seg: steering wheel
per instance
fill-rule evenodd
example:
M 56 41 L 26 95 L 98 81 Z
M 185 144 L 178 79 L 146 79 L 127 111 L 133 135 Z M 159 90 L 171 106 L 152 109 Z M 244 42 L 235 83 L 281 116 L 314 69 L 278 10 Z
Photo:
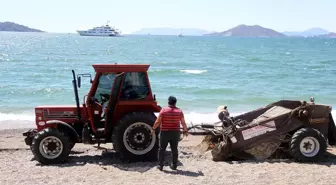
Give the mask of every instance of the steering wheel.
M 108 101 L 109 98 L 109 94 L 105 94 L 101 93 L 99 94 L 101 98 L 101 102 L 104 103 L 104 102 Z
M 98 102 L 97 98 L 93 97 L 92 96 L 89 100 L 89 103 L 90 105 L 95 103 Z

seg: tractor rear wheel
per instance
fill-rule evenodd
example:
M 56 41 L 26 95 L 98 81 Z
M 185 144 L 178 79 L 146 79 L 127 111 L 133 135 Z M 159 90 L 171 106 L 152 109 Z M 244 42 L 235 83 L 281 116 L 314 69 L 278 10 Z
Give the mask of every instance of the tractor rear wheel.
M 119 153 L 122 159 L 131 160 L 157 160 L 158 143 L 157 141 L 158 133 L 152 133 L 151 131 L 153 126 L 156 119 L 155 115 L 153 113 L 139 112 L 134 112 L 129 114 L 128 114 L 119 120 L 116 127 L 113 130 L 112 138 L 114 150 Z
M 37 133 L 33 140 L 31 148 L 34 156 L 36 160 L 43 164 L 51 164 L 60 163 L 66 161 L 70 153 L 69 139 L 61 133 L 56 129 L 48 128 L 45 129 Z
M 301 128 L 293 134 L 292 138 L 291 138 L 289 151 L 295 160 L 303 162 L 315 162 L 320 160 L 324 155 L 326 151 L 327 147 L 327 145 L 325 137 L 318 130 L 311 128 Z

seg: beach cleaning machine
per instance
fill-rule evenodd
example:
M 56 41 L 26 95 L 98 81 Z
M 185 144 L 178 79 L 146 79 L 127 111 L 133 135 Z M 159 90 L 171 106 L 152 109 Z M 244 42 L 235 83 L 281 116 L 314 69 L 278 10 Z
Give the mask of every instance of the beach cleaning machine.
M 331 106 L 325 105 L 315 104 L 313 96 L 309 102 L 303 101 L 282 100 L 277 102 L 272 103 L 262 108 L 257 109 L 237 116 L 231 117 L 226 106 L 220 106 L 217 111 L 220 121 L 216 124 L 207 124 L 195 125 L 189 128 L 190 135 L 205 135 L 205 141 L 209 146 L 214 161 L 221 161 L 229 159 L 233 157 L 240 158 L 266 159 L 279 153 L 287 153 L 296 160 L 302 162 L 317 161 L 323 158 L 328 145 L 336 145 L 336 130 L 331 111 Z

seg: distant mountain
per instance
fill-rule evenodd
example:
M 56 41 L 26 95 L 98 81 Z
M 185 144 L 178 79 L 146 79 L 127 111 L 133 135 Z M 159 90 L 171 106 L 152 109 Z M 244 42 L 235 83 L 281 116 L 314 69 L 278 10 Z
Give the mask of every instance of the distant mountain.
M 312 37 L 321 35 L 325 35 L 329 33 L 330 32 L 326 30 L 321 28 L 313 28 L 303 31 L 299 32 L 301 31 L 296 31 L 290 32 L 288 31 L 282 33 L 288 36 L 301 37 Z
M 336 38 L 336 33 L 332 32 L 328 32 L 330 33 L 322 35 L 317 36 L 317 37 L 326 38 Z
M 267 28 L 262 27 L 258 25 L 249 26 L 247 25 L 242 24 L 242 25 L 237 26 L 226 31 L 221 32 L 217 32 L 209 34 L 207 34 L 205 35 L 212 36 L 227 36 L 246 37 L 285 37 L 285 35 L 274 30 Z
M 199 36 L 209 33 L 210 33 L 209 31 L 200 29 L 188 28 L 179 29 L 175 28 L 142 28 L 141 30 L 134 32 L 131 34 L 138 35 L 149 35 L 147 34 L 154 35 L 178 35 L 181 33 L 183 34 L 181 35 Z
M 4 31 L 21 32 L 43 32 L 43 31 L 36 29 L 30 28 L 26 26 L 14 23 L 15 22 L 0 22 L 0 31 Z

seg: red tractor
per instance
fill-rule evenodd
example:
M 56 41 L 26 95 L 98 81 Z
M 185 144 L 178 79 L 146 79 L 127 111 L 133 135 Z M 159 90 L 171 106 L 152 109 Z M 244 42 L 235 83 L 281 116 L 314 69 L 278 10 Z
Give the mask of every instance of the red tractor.
M 43 164 L 59 163 L 67 160 L 71 150 L 76 143 L 92 144 L 96 144 L 112 142 L 114 150 L 124 159 L 156 159 L 158 146 L 158 132 L 152 132 L 152 127 L 156 119 L 155 112 L 159 112 L 161 108 L 157 103 L 155 97 L 152 92 L 147 72 L 150 65 L 137 64 L 133 65 L 119 64 L 97 64 L 92 66 L 96 73 L 93 81 L 90 74 L 78 74 L 77 77 L 73 69 L 73 86 L 75 95 L 76 105 L 72 106 L 37 106 L 35 109 L 36 123 L 37 129 L 31 129 L 23 134 L 27 145 L 29 145 L 36 160 Z M 84 96 L 82 105 L 80 103 L 78 89 L 81 85 L 81 77 L 89 77 L 92 84 L 89 93 Z

